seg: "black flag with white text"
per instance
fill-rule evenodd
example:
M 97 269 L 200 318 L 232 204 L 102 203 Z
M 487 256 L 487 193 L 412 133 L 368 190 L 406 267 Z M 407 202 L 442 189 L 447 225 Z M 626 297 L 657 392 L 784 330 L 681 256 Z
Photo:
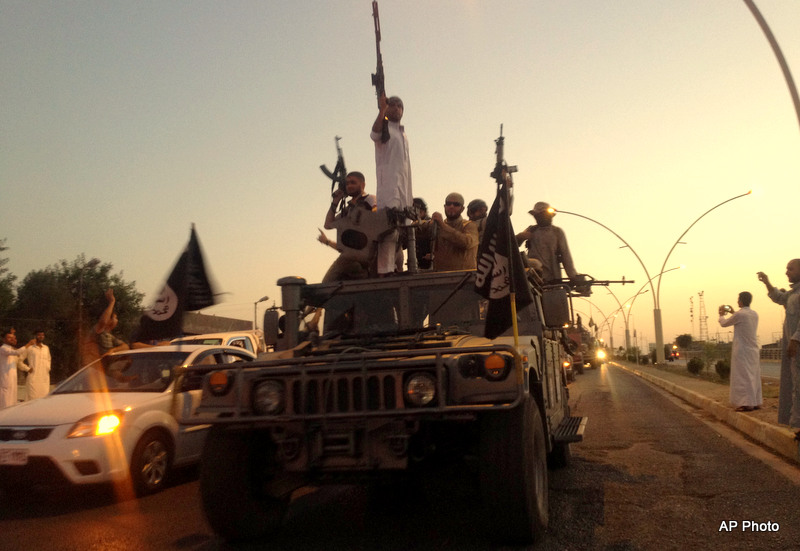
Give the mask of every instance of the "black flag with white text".
M 215 304 L 214 295 L 206 271 L 200 246 L 193 224 L 188 245 L 181 255 L 154 303 L 144 311 L 140 321 L 140 326 L 133 340 L 139 342 L 170 339 L 182 335 L 184 313 L 201 309 Z
M 510 293 L 515 292 L 517 310 L 529 305 L 533 300 L 516 243 L 515 236 L 510 218 L 508 194 L 506 186 L 498 186 L 497 195 L 486 220 L 486 225 L 478 251 L 475 291 L 489 300 L 485 324 L 485 337 L 492 339 L 502 334 L 512 325 Z

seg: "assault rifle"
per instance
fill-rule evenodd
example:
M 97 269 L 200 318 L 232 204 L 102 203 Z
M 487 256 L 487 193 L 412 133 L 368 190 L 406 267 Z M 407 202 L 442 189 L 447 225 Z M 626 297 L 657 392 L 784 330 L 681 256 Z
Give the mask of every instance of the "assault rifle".
M 341 211 L 347 197 L 346 192 L 346 186 L 345 182 L 347 173 L 343 156 L 342 150 L 338 143 L 342 138 L 336 135 L 335 140 L 337 155 L 337 162 L 334 170 L 332 173 L 324 164 L 319 166 L 321 170 L 331 181 L 331 195 L 337 187 L 345 193 L 339 205 L 339 211 Z
M 495 140 L 496 146 L 496 164 L 494 169 L 490 176 L 496 180 L 498 186 L 504 186 L 510 192 L 510 188 L 514 186 L 511 174 L 518 171 L 517 166 L 508 166 L 504 158 L 504 147 L 503 126 L 501 123 L 500 132 L 500 136 Z M 509 211 L 511 210 L 510 203 L 510 195 L 508 196 Z
M 381 106 L 381 97 L 385 97 L 385 84 L 384 71 L 380 47 L 381 37 L 380 24 L 377 0 L 372 0 L 372 6 L 376 43 L 377 65 L 376 72 L 371 75 L 372 81 L 372 85 L 375 86 L 379 110 Z M 381 142 L 386 143 L 389 139 L 388 122 L 384 118 L 381 137 Z

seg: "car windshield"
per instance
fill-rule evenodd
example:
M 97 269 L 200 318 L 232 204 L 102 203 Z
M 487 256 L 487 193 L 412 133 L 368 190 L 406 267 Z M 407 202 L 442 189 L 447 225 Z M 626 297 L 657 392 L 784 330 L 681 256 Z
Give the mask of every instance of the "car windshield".
M 103 357 L 101 361 L 86 367 L 55 390 L 54 394 L 94 392 L 162 392 L 167 389 L 173 378 L 173 369 L 183 364 L 188 356 L 189 352 L 149 352 L 143 353 L 117 354 Z
M 197 338 L 195 339 L 191 338 L 187 338 L 173 341 L 173 344 L 185 344 L 208 345 L 218 345 L 222 344 L 222 338 Z

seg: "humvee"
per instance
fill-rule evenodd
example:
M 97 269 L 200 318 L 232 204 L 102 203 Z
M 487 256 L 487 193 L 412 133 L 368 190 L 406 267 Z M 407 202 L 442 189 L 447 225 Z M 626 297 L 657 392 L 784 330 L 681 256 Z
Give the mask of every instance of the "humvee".
M 299 277 L 280 278 L 284 316 L 281 326 L 273 309 L 265 314 L 265 338 L 276 350 L 246 364 L 223 366 L 205 376 L 201 404 L 185 424 L 211 425 L 200 466 L 200 497 L 209 524 L 217 534 L 232 541 L 266 537 L 279 527 L 294 491 L 306 485 L 349 482 L 361 483 L 407 476 L 442 458 L 469 457 L 477 470 L 487 529 L 502 542 L 531 543 L 548 525 L 548 469 L 568 464 L 571 443 L 581 441 L 586 419 L 570 415 L 566 380 L 561 363 L 561 330 L 570 317 L 566 290 L 532 286 L 533 303 L 518 311 L 518 345 L 510 330 L 494 340 L 483 337 L 488 302 L 474 291 L 476 272 L 422 272 L 384 278 L 311 284 Z M 313 309 L 325 309 L 319 329 L 303 327 L 302 316 Z

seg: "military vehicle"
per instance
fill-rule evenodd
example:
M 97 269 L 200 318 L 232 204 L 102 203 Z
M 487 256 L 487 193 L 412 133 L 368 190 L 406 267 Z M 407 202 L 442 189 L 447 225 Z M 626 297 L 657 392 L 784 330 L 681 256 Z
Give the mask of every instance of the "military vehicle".
M 510 330 L 493 340 L 483 337 L 488 301 L 474 291 L 476 271 L 468 271 L 415 273 L 386 278 L 311 284 L 299 277 L 280 278 L 284 316 L 280 332 L 275 310 L 265 314 L 265 339 L 277 349 L 246 365 L 227 365 L 205 376 L 202 399 L 195 414 L 182 420 L 187 424 L 211 426 L 201 461 L 200 485 L 203 508 L 213 530 L 230 541 L 266 537 L 278 528 L 295 490 L 310 484 L 376 481 L 420 472 L 433 458 L 474 457 L 489 531 L 500 541 L 531 543 L 548 525 L 548 469 L 568 464 L 571 443 L 580 441 L 587 419 L 571 416 L 560 352 L 561 327 L 570 319 L 566 291 L 532 287 L 534 302 L 517 312 L 519 338 L 516 347 Z M 302 327 L 303 314 L 315 308 L 325 309 L 320 331 Z

